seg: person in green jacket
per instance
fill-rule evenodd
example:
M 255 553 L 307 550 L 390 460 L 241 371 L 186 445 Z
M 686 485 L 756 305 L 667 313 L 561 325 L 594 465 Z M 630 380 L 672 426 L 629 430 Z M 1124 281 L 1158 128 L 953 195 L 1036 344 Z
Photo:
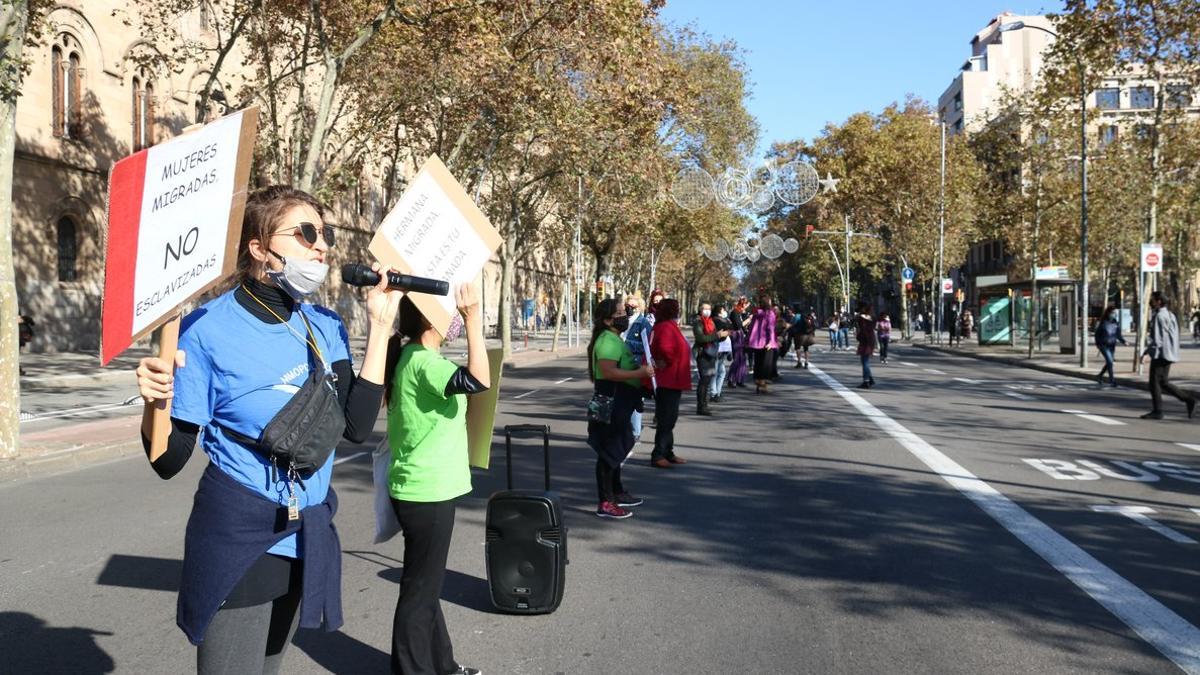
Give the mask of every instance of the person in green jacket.
M 388 482 L 391 504 L 401 526 L 404 540 L 403 571 L 393 625 L 391 663 L 392 673 L 431 675 L 478 675 L 478 670 L 458 665 L 439 602 L 454 524 L 457 499 L 471 491 L 466 420 L 467 395 L 479 393 L 492 386 L 483 332 L 478 282 L 455 289 L 458 311 L 444 337 L 434 329 L 407 295 L 401 300 L 398 332 L 389 341 L 385 385 L 388 437 L 392 457 Z M 460 366 L 441 356 L 440 346 L 457 338 L 464 328 L 467 337 L 468 365 Z

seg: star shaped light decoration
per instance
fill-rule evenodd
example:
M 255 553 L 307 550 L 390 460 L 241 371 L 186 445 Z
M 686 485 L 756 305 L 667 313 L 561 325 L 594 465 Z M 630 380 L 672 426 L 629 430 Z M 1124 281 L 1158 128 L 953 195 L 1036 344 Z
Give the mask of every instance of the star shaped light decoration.
M 837 185 L 841 179 L 834 179 L 831 174 L 832 173 L 827 172 L 827 177 L 818 181 L 826 193 L 837 193 Z

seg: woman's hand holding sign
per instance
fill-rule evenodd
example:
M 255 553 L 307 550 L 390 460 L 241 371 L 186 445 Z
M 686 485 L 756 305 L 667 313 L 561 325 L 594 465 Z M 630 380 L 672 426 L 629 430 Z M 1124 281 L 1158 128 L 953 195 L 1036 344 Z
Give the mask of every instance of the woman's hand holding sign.
M 174 367 L 163 359 L 156 357 L 147 357 L 140 360 L 139 365 L 136 371 L 139 393 L 146 404 L 153 404 L 160 400 L 165 400 L 173 397 L 174 369 L 185 367 L 186 355 L 183 350 L 176 350 L 174 361 Z

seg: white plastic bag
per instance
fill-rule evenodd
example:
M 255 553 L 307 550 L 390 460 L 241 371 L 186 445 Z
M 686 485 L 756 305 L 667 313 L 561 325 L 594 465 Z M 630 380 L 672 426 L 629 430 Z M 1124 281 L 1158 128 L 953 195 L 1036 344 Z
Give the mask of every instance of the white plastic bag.
M 389 540 L 401 531 L 401 527 L 392 508 L 388 486 L 388 476 L 391 463 L 391 450 L 386 435 L 380 442 L 373 454 L 373 467 L 375 494 L 375 509 L 376 523 L 374 543 L 379 544 Z

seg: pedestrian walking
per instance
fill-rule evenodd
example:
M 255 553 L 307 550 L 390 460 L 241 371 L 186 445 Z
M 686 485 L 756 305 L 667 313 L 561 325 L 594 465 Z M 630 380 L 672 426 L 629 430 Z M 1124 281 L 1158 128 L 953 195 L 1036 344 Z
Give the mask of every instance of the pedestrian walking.
M 745 382 L 749 373 L 746 328 L 749 322 L 749 318 L 746 313 L 748 305 L 747 299 L 743 296 L 738 299 L 729 315 L 729 321 L 731 325 L 730 339 L 731 349 L 731 358 L 728 368 L 728 374 L 729 386 L 735 388 L 745 388 Z
M 397 674 L 432 675 L 436 673 L 478 674 L 479 670 L 460 666 L 454 658 L 452 643 L 440 604 L 458 499 L 472 490 L 468 455 L 467 396 L 484 392 L 492 385 L 483 329 L 478 282 L 457 287 L 454 295 L 458 311 L 444 337 L 433 327 L 407 295 L 401 302 L 397 333 L 389 340 L 385 389 L 387 405 L 387 429 L 391 458 L 388 474 L 388 489 L 391 506 L 401 527 L 404 543 L 402 573 L 392 627 L 391 672 Z M 467 343 L 467 364 L 461 367 L 440 354 L 444 345 L 456 340 L 465 331 Z
M 718 355 L 715 375 L 710 386 L 710 402 L 718 403 L 722 402 L 722 395 L 728 371 L 728 366 L 732 358 L 732 327 L 727 309 L 721 304 L 717 309 L 717 313 L 714 321 L 718 330 L 726 332 L 726 337 L 718 342 Z
M 814 309 L 810 307 L 807 313 L 798 313 L 794 324 L 797 328 L 797 334 L 794 340 L 797 346 L 797 361 L 796 368 L 808 368 L 810 361 L 810 349 L 815 342 L 815 335 L 817 328 L 817 318 Z
M 839 332 L 840 328 L 837 314 L 835 313 L 830 315 L 827 327 L 830 343 L 830 351 L 837 351 L 839 344 Z
M 1095 329 L 1094 338 L 1095 343 L 1101 355 L 1105 359 L 1105 364 L 1097 375 L 1100 388 L 1104 386 L 1104 376 L 1107 371 L 1110 386 L 1116 387 L 1115 374 L 1115 347 L 1118 342 L 1123 345 L 1127 344 L 1121 333 L 1119 322 L 1114 315 L 1116 309 L 1115 305 L 1110 304 L 1106 308 Z
M 245 207 L 233 287 L 184 317 L 174 364 L 153 357 L 141 359 L 137 371 L 138 390 L 146 403 L 171 399 L 171 428 L 165 451 L 150 464 L 164 480 L 182 471 L 197 444 L 210 459 L 199 482 L 186 528 L 176 621 L 197 650 L 197 673 L 276 673 L 297 626 L 336 631 L 343 623 L 340 590 L 341 550 L 332 520 L 338 499 L 330 484 L 336 444 L 343 438 L 360 444 L 372 430 L 382 398 L 388 337 L 402 293 L 387 289 L 386 273 L 366 297 L 369 330 L 362 370 L 354 376 L 345 325 L 334 311 L 306 302 L 322 285 L 329 269 L 324 261 L 334 243 L 334 229 L 324 221 L 325 207 L 310 194 L 285 186 L 271 186 L 249 195 Z M 325 414 L 300 420 L 286 407 L 298 395 Z M 142 444 L 150 452 L 151 415 L 143 417 Z M 300 430 L 299 447 L 275 433 L 281 429 Z
M 856 329 L 857 353 L 861 361 L 863 381 L 859 388 L 870 388 L 876 385 L 870 367 L 870 361 L 877 344 L 875 321 L 871 315 L 869 305 L 865 303 L 860 303 L 855 321 Z
M 711 304 L 701 302 L 698 315 L 692 324 L 693 334 L 693 348 L 699 381 L 697 387 L 697 415 L 709 416 L 713 414 L 709 405 L 711 382 L 716 373 L 716 364 L 719 354 L 719 342 L 729 335 L 726 331 L 717 329 L 715 322 L 711 316 Z
M 642 500 L 634 497 L 626 490 L 621 480 L 621 465 L 634 447 L 631 419 L 632 413 L 641 403 L 639 379 L 654 376 L 654 368 L 649 363 L 638 367 L 628 347 L 618 335 L 628 329 L 629 321 L 622 303 L 617 298 L 607 298 L 599 302 L 593 316 L 592 336 L 587 348 L 589 378 L 594 384 L 593 396 L 588 408 L 588 445 L 597 453 L 596 474 L 599 502 L 596 515 L 605 518 L 623 519 L 633 515 L 626 507 L 641 505 Z
M 674 453 L 674 430 L 678 420 L 682 394 L 691 389 L 691 362 L 690 347 L 679 327 L 680 309 L 677 299 L 666 299 L 660 303 L 656 322 L 651 341 L 651 351 L 657 386 L 655 393 L 655 405 L 658 420 L 655 430 L 655 440 L 650 462 L 653 467 L 665 469 L 675 464 L 686 464 L 686 460 Z
M 754 374 L 756 385 L 756 394 L 767 394 L 770 381 L 777 377 L 776 350 L 777 345 L 775 331 L 777 316 L 768 296 L 764 294 L 759 297 L 759 304 L 752 314 L 748 344 L 754 356 Z
M 1153 312 L 1147 332 L 1148 342 L 1141 359 L 1150 359 L 1149 382 L 1152 400 L 1152 411 L 1141 416 L 1144 419 L 1163 419 L 1162 392 L 1166 391 L 1176 398 L 1185 403 L 1189 420 L 1193 416 L 1197 401 L 1194 397 L 1184 392 L 1175 385 L 1169 382 L 1169 372 L 1172 364 L 1179 360 L 1179 336 L 1177 320 L 1169 308 L 1169 304 L 1164 294 L 1160 290 L 1151 293 L 1150 306 Z
M 838 327 L 838 337 L 840 348 L 844 350 L 848 350 L 848 335 L 849 329 L 852 324 L 853 319 L 849 313 L 849 308 L 844 308 L 839 316 Z
M 794 315 L 789 308 L 782 308 L 778 313 L 778 317 L 775 331 L 778 342 L 778 347 L 777 362 L 785 360 L 788 353 L 792 346 L 792 323 L 794 319 Z
M 888 312 L 880 312 L 878 320 L 875 325 L 876 333 L 879 349 L 880 362 L 886 364 L 888 361 L 888 353 L 891 327 L 890 316 Z
M 949 332 L 949 346 L 961 345 L 961 329 L 960 312 L 956 309 L 952 309 L 946 326 Z

